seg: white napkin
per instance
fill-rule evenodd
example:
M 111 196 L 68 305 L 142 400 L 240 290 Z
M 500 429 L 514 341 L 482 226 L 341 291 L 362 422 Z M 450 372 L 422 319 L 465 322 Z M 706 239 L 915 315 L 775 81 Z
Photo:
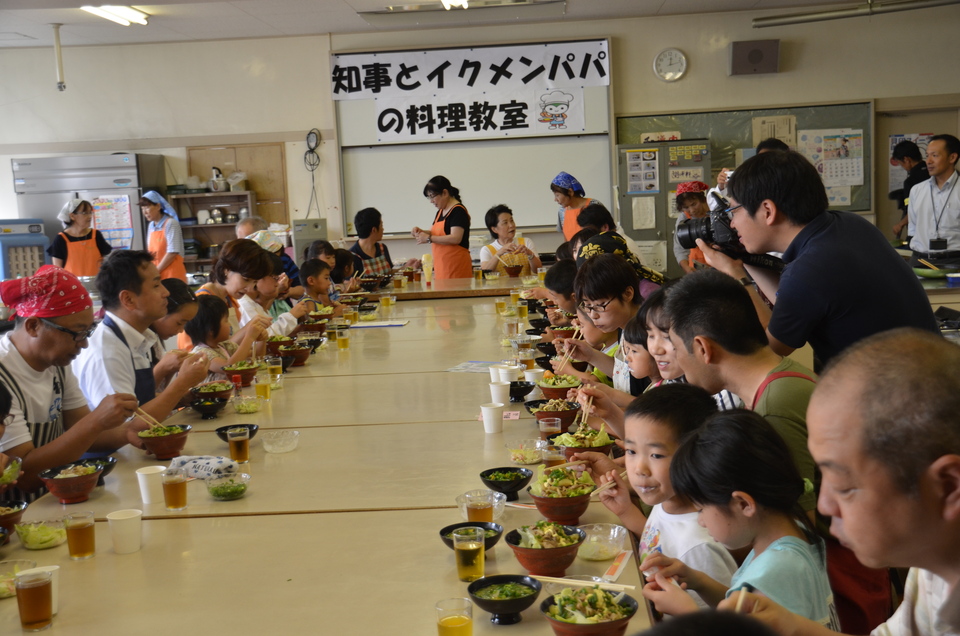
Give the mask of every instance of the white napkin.
M 220 476 L 233 474 L 239 472 L 240 467 L 238 463 L 226 457 L 214 456 L 178 456 L 171 461 L 170 468 L 180 468 L 184 470 L 188 477 L 204 478 L 216 475 Z

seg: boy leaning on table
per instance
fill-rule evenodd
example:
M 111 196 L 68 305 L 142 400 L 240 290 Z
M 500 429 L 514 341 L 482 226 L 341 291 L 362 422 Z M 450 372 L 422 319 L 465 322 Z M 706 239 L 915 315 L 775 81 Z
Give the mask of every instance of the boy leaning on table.
M 87 344 L 87 339 L 95 327 L 92 302 L 79 280 L 72 273 L 46 264 L 33 276 L 0 283 L 0 300 L 14 311 L 16 318 L 14 330 L 0 338 L 0 381 L 12 394 L 11 417 L 0 441 L 0 450 L 7 455 L 21 457 L 23 474 L 16 487 L 3 493 L 3 498 L 33 500 L 42 493 L 38 472 L 76 460 L 89 450 L 115 449 L 128 443 L 138 443 L 136 432 L 148 426 L 136 420 L 124 424 L 138 406 L 135 396 L 128 394 L 107 395 L 91 413 L 69 365 Z
M 822 472 L 819 510 L 832 518 L 831 533 L 852 550 L 863 564 L 873 567 L 910 567 L 903 602 L 892 618 L 871 633 L 880 636 L 960 634 L 960 404 L 960 348 L 934 334 L 907 328 L 881 333 L 864 340 L 842 353 L 827 369 L 814 392 L 807 415 L 810 451 Z M 834 633 L 791 613 L 763 597 L 748 593 L 741 609 L 784 635 L 817 635 Z M 741 593 L 734 593 L 720 608 L 735 609 Z

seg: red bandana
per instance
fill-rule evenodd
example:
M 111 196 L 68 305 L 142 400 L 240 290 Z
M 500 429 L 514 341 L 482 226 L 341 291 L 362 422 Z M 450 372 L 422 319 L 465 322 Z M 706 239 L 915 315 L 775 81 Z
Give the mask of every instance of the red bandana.
M 690 181 L 678 184 L 676 192 L 677 196 L 688 193 L 706 192 L 711 187 L 700 181 Z
M 0 283 L 0 298 L 4 305 L 13 309 L 16 316 L 27 317 L 55 318 L 74 314 L 94 306 L 87 291 L 77 277 L 63 269 L 50 265 L 44 265 L 31 277 L 17 279 Z

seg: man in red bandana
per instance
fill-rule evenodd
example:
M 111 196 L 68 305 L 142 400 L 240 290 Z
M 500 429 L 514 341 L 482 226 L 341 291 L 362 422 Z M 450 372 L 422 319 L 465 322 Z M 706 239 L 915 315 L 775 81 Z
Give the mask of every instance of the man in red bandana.
M 10 417 L 0 442 L 0 450 L 8 455 L 21 457 L 23 473 L 16 488 L 4 493 L 5 499 L 34 499 L 44 492 L 37 474 L 43 470 L 77 460 L 87 451 L 112 450 L 129 443 L 140 446 L 136 433 L 148 426 L 136 419 L 126 423 L 139 405 L 134 395 L 118 394 L 107 396 L 91 413 L 69 365 L 87 344 L 87 339 L 95 327 L 92 302 L 85 288 L 72 273 L 46 264 L 33 276 L 0 283 L 0 300 L 14 311 L 16 323 L 14 330 L 0 339 L 0 380 L 13 396 Z

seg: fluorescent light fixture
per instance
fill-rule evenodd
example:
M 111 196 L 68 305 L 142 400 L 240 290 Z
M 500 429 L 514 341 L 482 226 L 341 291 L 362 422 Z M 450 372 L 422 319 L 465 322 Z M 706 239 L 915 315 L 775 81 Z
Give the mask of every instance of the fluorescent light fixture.
M 127 6 L 105 5 L 100 7 L 86 6 L 82 6 L 81 9 L 89 13 L 125 26 L 129 26 L 133 22 L 143 25 L 147 25 L 148 14 L 133 8 Z
M 449 11 L 453 7 L 461 6 L 464 10 L 468 8 L 468 0 L 441 0 L 444 9 Z

